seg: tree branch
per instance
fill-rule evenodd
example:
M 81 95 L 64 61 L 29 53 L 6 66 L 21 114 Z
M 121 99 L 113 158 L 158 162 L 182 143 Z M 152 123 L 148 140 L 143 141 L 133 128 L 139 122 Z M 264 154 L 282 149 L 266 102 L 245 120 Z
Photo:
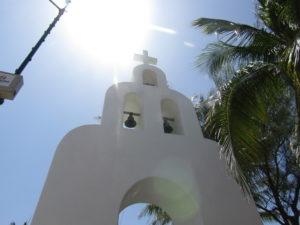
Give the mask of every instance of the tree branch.
M 275 220 L 282 225 L 285 225 L 285 223 L 280 220 L 277 216 L 277 215 L 273 213 L 274 212 L 270 210 L 264 207 L 263 207 L 260 205 L 256 203 L 256 205 L 258 208 L 263 210 L 271 215 L 274 219 Z
M 264 165 L 265 171 L 266 177 L 267 177 L 270 189 L 273 195 L 274 199 L 282 218 L 283 218 L 284 221 L 288 221 L 289 219 L 289 217 L 285 211 L 283 207 L 279 198 L 279 194 L 278 191 L 274 185 L 273 181 L 270 174 L 271 174 L 270 168 L 269 167 L 268 160 L 266 154 L 264 154 L 265 166 Z

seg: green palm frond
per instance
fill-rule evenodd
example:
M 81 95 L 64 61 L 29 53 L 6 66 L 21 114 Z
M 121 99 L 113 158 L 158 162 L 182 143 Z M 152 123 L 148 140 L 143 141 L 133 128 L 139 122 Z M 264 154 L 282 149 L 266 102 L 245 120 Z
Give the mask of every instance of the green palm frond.
M 139 216 L 139 218 L 146 217 L 153 217 L 155 218 L 151 221 L 151 225 L 165 225 L 169 224 L 172 220 L 170 216 L 161 208 L 160 207 L 153 204 L 149 204 L 145 206 L 145 207 L 142 211 Z
M 271 214 L 264 211 L 265 212 L 259 212 L 260 216 L 261 217 L 263 221 L 267 222 L 271 222 L 274 221 L 274 218 Z
M 261 157 L 264 147 L 262 141 L 263 134 L 262 124 L 267 124 L 267 105 L 275 101 L 275 95 L 280 95 L 279 84 L 281 82 L 280 77 L 274 75 L 274 66 L 269 64 L 254 64 L 247 67 L 235 75 L 233 79 L 221 88 L 221 99 L 211 110 L 207 117 L 206 124 L 206 131 L 212 139 L 217 140 L 221 147 L 221 152 L 227 163 L 228 167 L 237 181 L 242 187 L 245 192 L 249 191 L 240 167 L 244 169 L 248 167 L 252 167 Z M 268 89 L 266 83 L 272 83 Z M 268 96 L 274 96 L 273 98 Z
M 250 47 L 242 47 L 225 44 L 221 42 L 217 42 L 209 44 L 204 50 L 204 53 L 200 54 L 197 59 L 197 66 L 201 68 L 206 67 L 209 73 L 212 77 L 217 76 L 220 71 L 229 73 L 233 74 L 236 69 L 235 67 L 239 67 L 241 65 L 246 65 L 253 61 L 259 61 L 264 59 L 264 57 L 261 53 L 261 49 L 258 47 L 248 46 Z M 274 61 L 271 58 L 270 61 Z
M 197 66 L 201 68 L 207 68 L 210 76 L 212 77 L 214 81 L 219 80 L 215 78 L 224 76 L 223 74 L 231 74 L 241 65 L 246 65 L 251 61 L 277 62 L 280 60 L 279 55 L 285 50 L 286 46 L 282 40 L 274 35 L 262 30 L 246 25 L 234 23 L 230 21 L 202 18 L 200 18 L 194 22 L 194 25 L 198 27 L 208 34 L 214 33 L 216 32 L 224 35 L 218 42 L 212 43 L 206 46 L 203 53 L 197 58 Z M 221 70 L 222 74 L 218 74 Z
M 283 1 L 279 0 L 273 0 L 271 1 L 259 1 L 260 3 L 257 8 L 257 15 L 272 32 L 275 33 L 283 38 L 292 38 L 292 32 L 299 30 L 300 26 L 300 4 L 298 0 L 287 0 Z
M 291 31 L 295 31 L 299 29 L 300 27 L 300 18 L 298 13 L 300 12 L 299 10 L 300 5 L 298 0 L 289 0 L 284 3 L 285 4 L 280 3 L 276 6 L 280 9 L 278 15 L 279 13 L 279 19 L 284 22 Z
M 253 40 L 260 40 L 267 44 L 267 40 L 272 40 L 272 43 L 274 40 L 281 41 L 276 36 L 272 34 L 265 31 L 266 30 L 256 28 L 248 25 L 236 23 L 231 21 L 224 20 L 218 19 L 203 18 L 199 18 L 193 22 L 193 26 L 200 28 L 204 33 L 209 34 L 213 34 L 220 35 L 220 39 L 227 44 L 231 44 L 235 43 L 240 46 L 246 46 L 253 42 Z
M 294 39 L 287 47 L 284 51 L 283 54 L 283 61 L 282 59 L 283 68 L 287 71 L 288 71 L 287 75 L 291 77 L 289 78 L 294 82 L 292 83 L 299 82 L 300 80 L 300 55 L 300 31 L 299 33 Z
M 209 34 L 216 34 L 214 33 L 221 34 L 231 34 L 235 32 L 236 36 L 241 35 L 245 35 L 250 37 L 255 34 L 257 33 L 261 33 L 262 31 L 258 29 L 252 27 L 248 25 L 236 23 L 235 22 L 219 19 L 203 18 L 199 18 L 193 22 L 193 26 L 200 28 L 204 33 Z

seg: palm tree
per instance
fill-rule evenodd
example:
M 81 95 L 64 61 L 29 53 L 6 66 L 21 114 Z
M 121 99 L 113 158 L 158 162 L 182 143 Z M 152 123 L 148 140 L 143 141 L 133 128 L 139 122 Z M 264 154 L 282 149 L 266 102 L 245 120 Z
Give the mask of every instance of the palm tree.
M 218 38 L 217 42 L 209 44 L 204 51 L 198 58 L 198 65 L 207 68 L 217 87 L 220 92 L 220 98 L 214 101 L 210 110 L 207 114 L 204 128 L 206 136 L 219 142 L 224 157 L 230 169 L 237 181 L 247 193 L 251 192 L 262 217 L 266 219 L 272 219 L 283 225 L 299 224 L 299 211 L 298 206 L 300 183 L 299 157 L 300 147 L 300 0 L 258 0 L 256 13 L 258 18 L 258 26 L 254 27 L 225 20 L 202 18 L 194 21 L 194 25 L 208 34 L 216 34 Z M 290 103 L 284 102 L 291 99 L 295 99 Z
M 260 108 L 266 113 L 267 123 L 262 124 L 260 120 L 252 121 L 254 125 L 250 124 L 246 126 L 248 134 L 252 134 L 254 139 L 258 140 L 259 145 L 254 150 L 250 149 L 250 153 L 256 152 L 256 157 L 249 158 L 247 151 L 249 150 L 245 144 L 232 147 L 238 152 L 236 159 L 244 175 L 244 178 L 247 183 L 262 219 L 276 221 L 280 224 L 285 225 L 299 225 L 299 211 L 298 206 L 300 187 L 300 171 L 291 147 L 290 137 L 293 131 L 294 120 L 295 116 L 291 111 L 293 112 L 294 103 L 288 93 L 284 93 L 274 101 L 270 101 L 269 95 L 264 95 L 264 102 L 268 102 L 267 107 Z M 196 113 L 201 115 L 200 120 L 204 121 L 208 113 L 207 109 L 195 104 Z M 209 129 L 204 127 L 205 134 L 209 138 L 214 138 L 210 136 Z M 205 105 L 213 98 L 209 98 L 199 103 Z M 216 101 L 216 94 L 213 100 Z M 274 100 L 274 95 L 270 97 Z
M 299 163 L 300 127 L 300 0 L 258 0 L 257 8 L 258 26 L 254 27 L 229 21 L 217 19 L 201 18 L 194 21 L 193 25 L 207 34 L 215 34 L 219 37 L 217 42 L 209 44 L 198 58 L 198 65 L 207 68 L 210 75 L 214 80 L 221 93 L 220 101 L 216 101 L 214 106 L 208 115 L 206 126 L 212 138 L 219 142 L 223 154 L 229 167 L 240 184 L 247 190 L 246 181 L 237 162 L 237 158 L 242 155 L 244 159 L 255 161 L 261 154 L 262 146 L 257 134 L 263 135 L 261 124 L 268 124 L 266 107 L 288 91 L 294 97 L 295 113 L 294 153 Z

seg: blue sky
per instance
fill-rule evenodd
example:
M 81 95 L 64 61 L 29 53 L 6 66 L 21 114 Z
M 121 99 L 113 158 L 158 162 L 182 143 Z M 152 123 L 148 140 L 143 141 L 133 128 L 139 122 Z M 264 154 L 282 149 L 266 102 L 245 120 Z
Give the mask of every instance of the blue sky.
M 107 45 L 111 47 L 111 53 L 118 54 L 123 51 L 121 46 L 128 45 L 125 39 L 125 33 L 134 36 L 133 32 L 127 32 L 121 29 L 124 24 L 112 24 L 111 28 L 115 29 L 113 38 L 114 42 L 108 45 L 108 40 L 101 40 L 101 36 L 108 32 L 104 29 L 106 18 L 99 19 L 96 15 L 87 19 L 83 14 L 77 15 L 75 5 L 83 2 L 95 10 L 104 13 L 100 8 L 101 4 L 95 4 L 89 0 L 73 0 L 65 14 L 22 74 L 24 78 L 24 85 L 14 101 L 6 101 L 0 108 L 1 127 L 0 164 L 0 225 L 7 225 L 14 220 L 19 225 L 32 217 L 50 165 L 56 147 L 64 135 L 72 129 L 84 124 L 99 123 L 93 117 L 101 115 L 105 91 L 116 81 L 129 81 L 133 67 L 139 63 L 132 61 L 126 64 L 118 61 L 108 63 L 103 61 L 103 54 L 98 57 L 89 51 L 101 44 L 98 53 Z M 142 16 L 147 13 L 150 25 L 145 28 L 144 36 L 140 36 L 141 41 L 140 46 L 135 46 L 133 51 L 127 54 L 140 53 L 146 48 L 151 56 L 158 58 L 158 66 L 166 73 L 170 88 L 174 89 L 189 97 L 195 94 L 206 94 L 213 84 L 203 71 L 199 71 L 195 66 L 195 58 L 208 42 L 215 40 L 216 36 L 206 36 L 191 26 L 192 21 L 200 17 L 222 18 L 252 25 L 255 23 L 254 12 L 254 1 L 248 0 L 139 0 L 149 8 L 136 9 L 134 5 L 129 10 L 139 10 L 136 20 L 141 20 Z M 1 0 L 0 7 L 1 21 L 0 49 L 1 53 L 0 70 L 13 73 L 57 14 L 57 10 L 48 0 Z M 84 22 L 84 26 L 94 28 L 87 30 L 79 30 L 84 28 L 75 26 L 75 33 L 70 32 L 74 27 L 74 19 Z M 123 218 L 122 225 L 135 224 L 132 216 Z M 79 42 L 75 39 L 81 36 L 80 32 L 91 38 Z M 84 42 L 90 44 L 89 49 L 83 48 Z M 122 8 L 115 5 L 112 11 Z M 129 214 L 137 213 L 136 207 Z M 98 31 L 96 35 L 93 30 Z

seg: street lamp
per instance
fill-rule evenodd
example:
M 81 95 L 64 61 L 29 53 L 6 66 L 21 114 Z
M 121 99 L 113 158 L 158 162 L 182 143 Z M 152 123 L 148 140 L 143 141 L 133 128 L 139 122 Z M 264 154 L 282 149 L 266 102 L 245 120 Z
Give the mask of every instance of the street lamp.
M 71 1 L 70 0 L 66 1 L 66 5 L 62 8 L 59 7 L 56 3 L 51 0 L 48 0 L 59 10 L 58 14 L 54 19 L 42 36 L 36 44 L 31 50 L 19 67 L 16 69 L 14 75 L 13 73 L 1 72 L 0 70 L 0 105 L 4 103 L 4 99 L 6 99 L 13 100 L 16 95 L 22 86 L 23 84 L 23 77 L 20 75 L 29 62 L 33 59 L 32 58 L 51 31 L 64 13 L 68 5 Z

